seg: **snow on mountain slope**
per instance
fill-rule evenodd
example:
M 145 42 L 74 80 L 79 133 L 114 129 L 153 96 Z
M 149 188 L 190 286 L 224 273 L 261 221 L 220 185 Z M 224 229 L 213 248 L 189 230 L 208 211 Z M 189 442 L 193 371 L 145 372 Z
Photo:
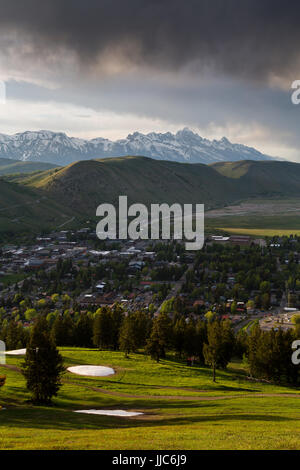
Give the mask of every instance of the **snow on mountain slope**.
M 0 134 L 0 157 L 26 161 L 35 161 L 46 162 L 61 165 L 65 165 L 80 160 L 131 155 L 139 155 L 161 160 L 167 160 L 179 162 L 202 163 L 208 164 L 220 161 L 258 160 L 270 160 L 274 158 L 265 155 L 253 148 L 238 144 L 233 144 L 224 137 L 220 140 L 210 140 L 203 138 L 189 129 L 185 128 L 175 134 L 169 133 L 150 133 L 146 135 L 138 132 L 129 134 L 127 138 L 114 141 L 102 138 L 96 138 L 91 140 L 69 137 L 64 133 L 44 130 L 35 132 L 27 132 L 10 135 Z

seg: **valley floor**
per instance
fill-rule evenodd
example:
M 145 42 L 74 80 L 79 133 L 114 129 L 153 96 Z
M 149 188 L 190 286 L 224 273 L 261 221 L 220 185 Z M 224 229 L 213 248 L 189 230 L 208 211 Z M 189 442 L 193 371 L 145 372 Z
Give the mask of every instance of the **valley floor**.
M 228 234 L 236 234 L 265 237 L 299 235 L 300 233 L 300 198 L 288 199 L 275 199 L 252 199 L 218 209 L 210 210 L 205 213 L 205 231 L 208 233 L 214 233 L 219 230 Z

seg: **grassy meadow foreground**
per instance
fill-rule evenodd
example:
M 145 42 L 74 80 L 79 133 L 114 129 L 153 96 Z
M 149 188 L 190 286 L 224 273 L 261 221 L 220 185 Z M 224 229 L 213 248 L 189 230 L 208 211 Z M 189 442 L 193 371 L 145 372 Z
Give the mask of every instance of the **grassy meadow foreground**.
M 300 449 L 300 393 L 296 389 L 251 381 L 247 380 L 243 364 L 235 362 L 230 363 L 227 371 L 217 371 L 217 383 L 211 382 L 211 369 L 195 366 L 188 366 L 171 355 L 157 363 L 142 354 L 131 354 L 127 360 L 121 352 L 102 352 L 96 349 L 60 348 L 66 366 L 85 364 L 111 366 L 117 371 L 115 375 L 101 378 L 80 376 L 65 372 L 63 384 L 53 406 L 45 407 L 31 406 L 24 379 L 18 370 L 23 357 L 7 357 L 7 366 L 0 366 L 0 375 L 6 375 L 6 382 L 0 393 L 0 403 L 5 409 L 0 410 L 0 449 L 175 449 Z M 143 412 L 144 414 L 134 418 L 123 418 L 73 413 L 85 409 L 118 409 Z

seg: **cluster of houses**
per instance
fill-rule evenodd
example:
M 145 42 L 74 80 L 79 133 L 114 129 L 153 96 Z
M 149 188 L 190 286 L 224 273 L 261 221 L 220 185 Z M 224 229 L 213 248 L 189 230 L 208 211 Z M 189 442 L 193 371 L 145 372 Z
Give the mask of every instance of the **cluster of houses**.
M 149 241 L 145 240 L 116 240 L 106 241 L 104 249 L 98 249 L 99 245 L 96 239 L 94 231 L 86 228 L 74 232 L 64 231 L 50 233 L 46 236 L 37 237 L 33 244 L 21 246 L 8 245 L 0 247 L 0 292 L 5 288 L 1 283 L 1 279 L 10 275 L 23 273 L 29 276 L 33 273 L 42 269 L 49 270 L 55 268 L 59 259 L 71 259 L 73 268 L 104 265 L 114 262 L 120 263 L 126 260 L 126 273 L 128 280 L 133 279 L 132 286 L 126 294 L 119 289 L 115 289 L 106 279 L 98 279 L 88 288 L 82 289 L 75 302 L 83 309 L 87 309 L 91 306 L 101 307 L 106 306 L 111 307 L 117 302 L 123 304 L 128 312 L 140 309 L 148 309 L 151 303 L 157 310 L 164 299 L 157 299 L 157 284 L 169 286 L 174 284 L 173 280 L 161 281 L 154 281 L 147 270 L 146 274 L 144 269 L 147 265 L 151 270 L 173 265 L 181 266 L 179 259 L 171 262 L 158 259 L 156 251 L 149 251 Z M 263 248 L 268 243 L 263 239 L 254 239 L 249 236 L 234 235 L 230 236 L 212 235 L 206 238 L 206 243 L 210 244 L 217 243 L 247 246 L 254 242 Z M 186 308 L 197 315 L 213 308 L 203 294 L 196 298 L 188 294 L 180 292 L 178 287 L 176 295 L 180 296 Z M 225 306 L 225 317 L 236 321 L 254 313 L 254 309 L 241 301 L 236 303 L 234 315 L 231 315 L 233 299 L 220 298 Z M 228 288 L 233 288 L 236 283 L 235 274 L 229 271 L 227 281 Z M 196 253 L 186 252 L 185 261 L 192 267 Z M 274 306 L 278 306 L 276 291 L 271 289 L 270 304 Z M 281 247 L 280 240 L 269 245 L 273 250 Z M 171 289 L 167 295 L 171 296 L 173 291 Z M 253 291 L 253 296 L 260 293 Z M 217 286 L 211 285 L 212 290 Z
M 61 232 L 57 233 L 54 233 L 46 237 L 38 237 L 35 244 L 23 246 L 6 245 L 1 248 L 0 253 L 0 263 L 1 267 L 0 282 L 1 280 L 1 276 L 5 276 L 16 273 L 32 271 L 55 266 L 59 258 L 65 258 L 69 257 L 76 261 L 77 260 L 84 260 L 88 250 L 88 246 L 83 246 L 78 242 L 67 241 L 65 232 Z
M 136 272 L 142 269 L 145 264 L 145 260 L 150 260 L 155 258 L 155 253 L 140 249 L 136 249 L 134 246 L 124 247 L 120 249 L 114 249 L 112 245 L 110 250 L 103 251 L 92 249 L 91 243 L 92 233 L 87 233 L 86 240 L 71 241 L 67 239 L 67 230 L 62 232 L 52 233 L 44 237 L 36 237 L 36 243 L 29 246 L 6 245 L 0 248 L 0 278 L 7 275 L 17 273 L 21 271 L 32 271 L 53 266 L 57 263 L 58 259 L 64 259 L 71 258 L 75 263 L 78 261 L 84 262 L 92 258 L 96 262 L 106 262 L 106 260 L 116 261 L 135 258 L 129 264 L 132 272 Z M 81 234 L 83 230 L 79 230 L 75 235 Z
M 173 263 L 157 260 L 156 251 L 149 251 L 149 242 L 140 240 L 135 242 L 131 240 L 125 241 L 107 241 L 105 249 L 101 250 L 96 248 L 94 233 L 88 229 L 82 229 L 75 232 L 61 231 L 37 237 L 34 244 L 21 246 L 5 245 L 0 250 L 0 291 L 6 288 L 1 282 L 1 278 L 22 273 L 30 278 L 32 273 L 42 270 L 50 271 L 56 267 L 58 260 L 64 260 L 71 259 L 73 267 L 79 269 L 79 267 L 103 265 L 114 262 L 126 262 L 128 279 L 137 278 L 147 263 L 153 270 Z M 151 287 L 154 283 L 149 276 L 141 276 L 141 279 L 125 297 L 119 292 L 114 289 L 108 289 L 106 283 L 100 279 L 90 288 L 81 292 L 76 301 L 82 308 L 87 308 L 91 305 L 100 307 L 105 306 L 111 307 L 116 302 L 124 303 L 129 310 L 134 310 L 138 308 L 147 308 L 152 301 L 153 293 Z

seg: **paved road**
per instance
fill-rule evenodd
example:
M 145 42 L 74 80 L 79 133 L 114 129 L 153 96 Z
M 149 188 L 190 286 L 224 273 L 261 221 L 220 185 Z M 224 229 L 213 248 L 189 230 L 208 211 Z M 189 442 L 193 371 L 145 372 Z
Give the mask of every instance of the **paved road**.
M 75 218 L 75 216 L 73 216 L 73 217 L 57 227 L 57 229 L 59 229 L 63 227 L 69 223 L 71 223 Z
M 187 267 L 186 271 L 183 274 L 181 278 L 177 281 L 173 283 L 173 286 L 171 290 L 167 296 L 165 298 L 158 309 L 156 313 L 159 313 L 161 310 L 163 304 L 166 300 L 170 300 L 172 297 L 176 297 L 177 293 L 178 294 L 186 280 L 187 273 L 192 270 L 194 265 L 193 264 L 188 264 Z

